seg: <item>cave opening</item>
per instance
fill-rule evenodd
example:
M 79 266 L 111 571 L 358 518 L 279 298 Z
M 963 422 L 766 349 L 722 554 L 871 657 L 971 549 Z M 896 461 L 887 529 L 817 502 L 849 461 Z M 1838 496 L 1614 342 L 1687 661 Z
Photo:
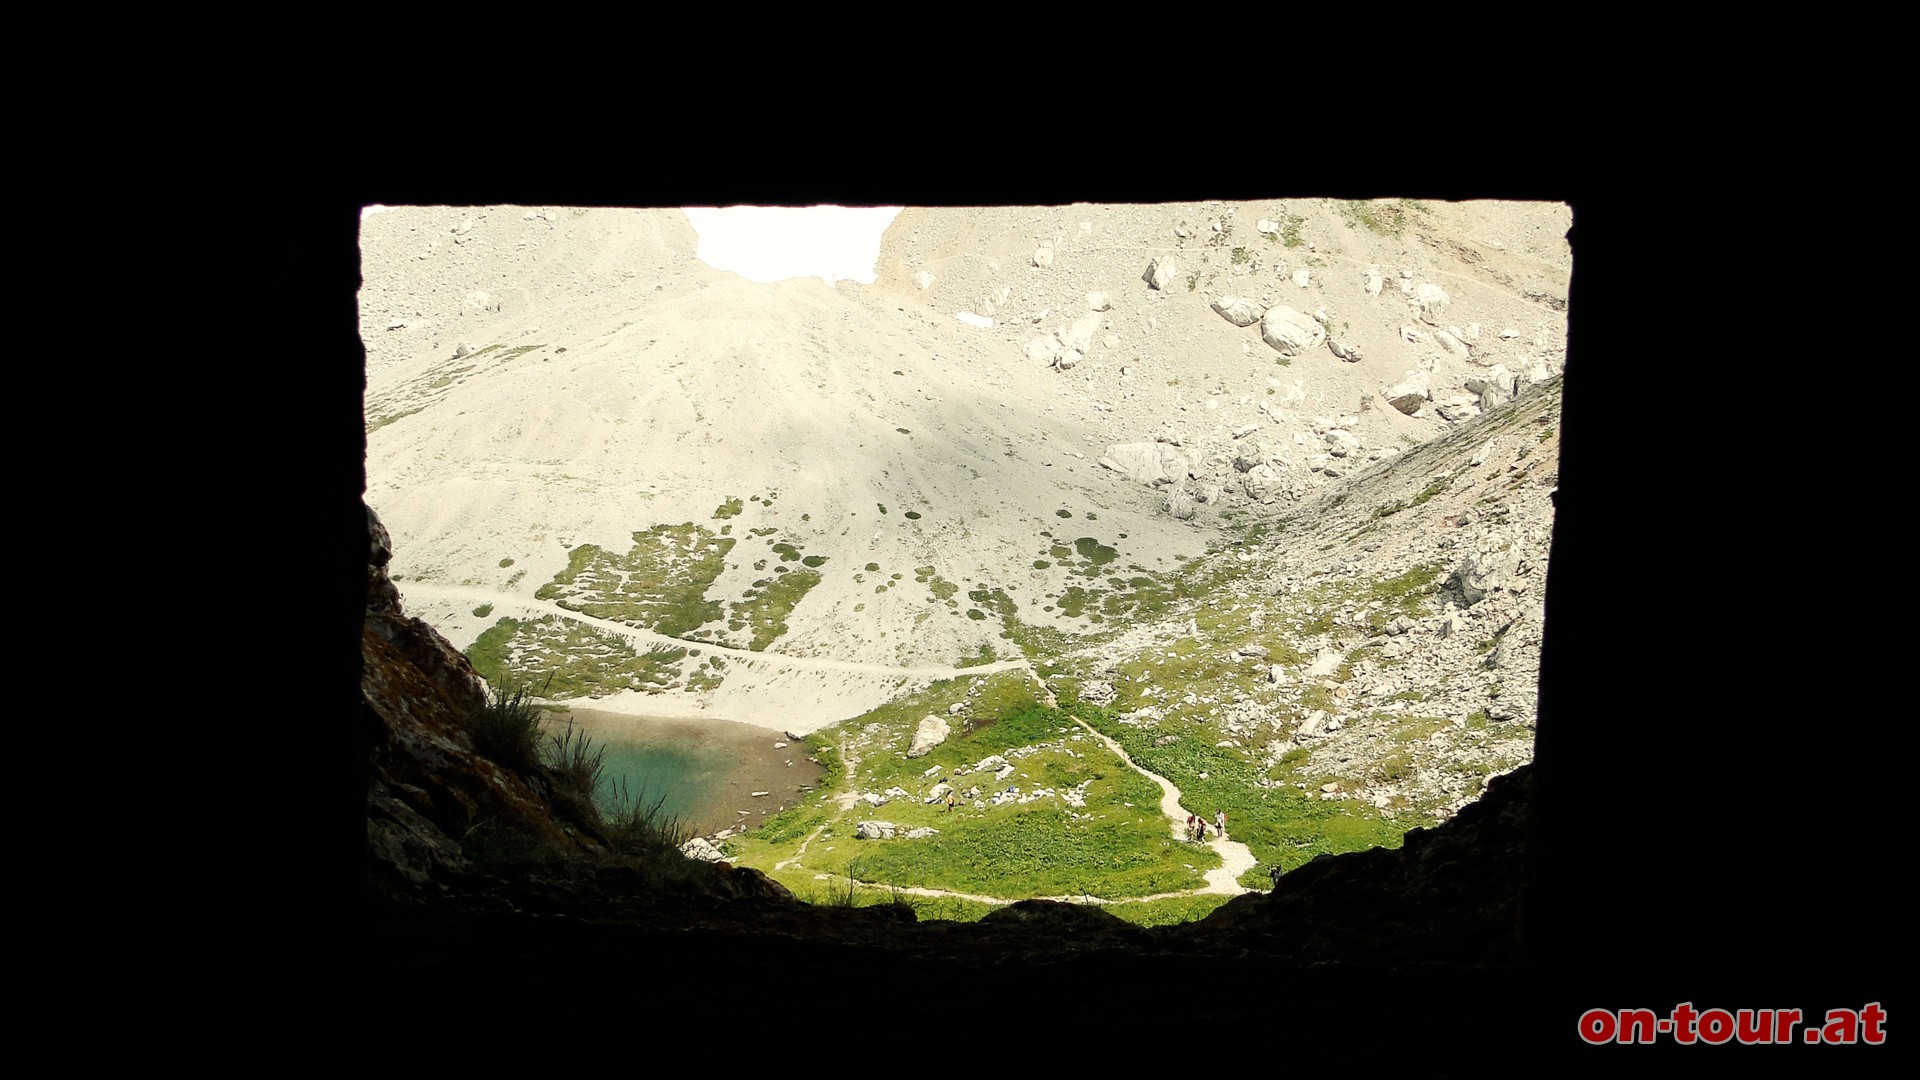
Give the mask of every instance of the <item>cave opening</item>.
M 1380 724 L 1382 731 L 1369 734 L 1369 738 L 1379 738 L 1379 734 L 1386 736 L 1386 742 L 1395 748 L 1393 752 L 1378 756 L 1366 766 L 1372 771 L 1368 774 L 1362 774 L 1356 778 L 1347 774 L 1317 773 L 1310 774 L 1302 773 L 1302 776 L 1310 776 L 1317 791 L 1308 794 L 1316 794 L 1322 799 L 1327 799 L 1348 794 L 1342 787 L 1342 781 L 1349 788 L 1360 786 L 1374 786 L 1383 782 L 1398 781 L 1419 768 L 1419 762 L 1413 753 L 1417 749 L 1422 749 L 1427 746 L 1428 738 L 1440 738 L 1444 733 L 1444 726 L 1437 717 L 1422 717 L 1416 713 L 1410 713 L 1405 717 L 1393 717 L 1402 721 L 1416 721 L 1410 724 Z M 536 342 L 536 337 L 541 344 L 507 344 L 507 342 L 490 342 L 490 338 L 471 342 L 448 340 L 435 340 L 434 345 L 446 356 L 444 370 L 428 374 L 431 378 L 413 377 L 413 382 L 431 392 L 439 392 L 445 388 L 445 384 L 457 384 L 460 375 L 478 363 L 483 363 L 491 353 L 494 360 L 502 356 L 509 356 L 531 367 L 537 363 L 547 363 L 547 361 L 571 361 L 583 351 L 578 342 L 578 338 L 574 338 L 574 351 L 563 360 L 563 355 L 571 351 L 565 346 L 558 346 L 553 342 L 545 342 L 545 338 L 556 335 L 549 329 L 542 330 L 537 327 L 532 331 L 523 331 L 535 335 L 518 338 L 527 342 Z M 1081 615 L 1089 603 L 1089 588 L 1100 579 L 1100 568 L 1116 559 L 1117 551 L 1109 546 L 1103 546 L 1089 536 L 1084 536 L 1069 546 L 1063 546 L 1057 542 L 1052 542 L 1052 532 L 1049 530 L 1042 535 L 1049 539 L 1050 550 L 1043 550 L 1043 555 L 1048 555 L 1048 559 L 1035 559 L 1035 567 L 1040 567 L 1043 562 L 1062 578 L 1061 591 L 1058 600 L 1064 609 L 1074 615 Z M 486 214 L 493 213 L 510 221 L 532 221 L 537 230 L 553 223 L 553 213 L 552 209 L 530 208 L 492 206 L 494 208 L 476 208 L 458 209 L 454 216 L 460 219 L 447 228 L 447 223 L 439 223 L 438 231 L 426 241 L 429 249 L 416 255 L 420 259 L 426 259 L 434 244 L 439 244 L 445 252 L 454 252 L 460 248 L 476 248 L 486 235 Z M 442 617 L 460 620 L 466 612 L 476 619 L 467 629 L 467 636 L 459 644 L 471 647 L 477 634 L 483 636 L 493 630 L 480 630 L 480 626 L 500 626 L 509 623 L 510 619 L 493 610 L 493 602 L 508 603 L 504 598 L 498 598 L 493 594 L 482 595 L 475 591 L 474 594 L 461 594 L 446 599 L 443 604 Z M 394 425 L 394 429 L 416 422 L 411 419 L 415 413 L 405 402 L 398 402 L 389 393 L 385 400 L 379 397 L 388 392 L 388 387 L 372 376 L 369 380 L 369 418 L 367 422 L 371 431 L 368 438 L 384 438 L 383 430 L 388 430 L 388 425 Z M 508 553 L 495 561 L 495 555 L 500 552 L 487 552 L 480 556 L 480 564 L 467 571 L 469 577 L 497 568 L 509 586 L 528 571 L 529 565 L 538 565 L 538 560 L 515 547 L 512 553 Z M 384 331 L 369 329 L 370 325 L 364 320 L 368 317 L 363 312 L 363 334 L 378 334 L 378 336 L 390 336 L 411 331 L 424 331 L 441 336 L 459 336 L 462 330 L 455 327 L 433 327 L 434 319 L 424 319 L 424 328 L 409 324 L 409 313 L 405 311 L 388 311 L 380 314 L 380 322 L 384 327 Z M 1291 223 L 1274 223 L 1272 228 L 1267 230 L 1267 221 L 1261 218 L 1259 231 L 1250 231 L 1250 236 L 1264 236 L 1267 241 L 1266 258 L 1270 259 L 1277 254 L 1289 254 L 1298 248 L 1298 237 L 1291 233 L 1283 234 L 1283 227 L 1297 232 L 1303 219 L 1293 214 Z M 775 502 L 771 498 L 763 498 L 759 491 L 754 493 L 750 505 L 737 497 L 724 500 L 720 497 L 720 492 L 713 492 L 707 496 L 709 502 L 721 503 L 714 511 L 715 519 L 730 519 L 743 511 L 749 512 L 749 519 L 743 519 L 742 523 L 749 523 L 754 512 Z M 483 317 L 489 313 L 501 313 L 501 298 L 494 296 L 476 284 L 461 299 L 461 309 L 458 316 L 465 320 L 470 315 L 479 315 Z M 1261 269 L 1261 260 L 1252 256 L 1243 259 L 1237 257 L 1247 249 L 1240 246 L 1229 246 L 1208 240 L 1201 240 L 1194 245 L 1203 257 L 1219 254 L 1224 267 L 1238 267 L 1249 264 L 1256 269 Z M 1268 773 L 1273 773 L 1278 764 L 1295 765 L 1300 761 L 1306 761 L 1307 748 L 1288 742 L 1276 745 L 1280 748 L 1270 755 L 1274 759 L 1264 764 Z M 1399 614 L 1397 610 L 1377 600 L 1361 605 L 1358 616 L 1365 620 L 1371 617 L 1379 617 L 1379 621 L 1370 628 L 1378 635 L 1383 626 L 1388 626 L 1388 617 Z M 1131 686 L 1131 690 L 1145 689 L 1150 695 L 1161 687 L 1153 685 L 1157 677 L 1163 685 L 1177 665 L 1171 667 L 1158 667 L 1141 672 L 1137 681 L 1137 686 Z M 970 600 L 985 604 L 984 596 L 999 603 L 1013 604 L 1008 598 L 987 584 L 979 582 L 964 582 L 964 584 L 978 584 L 970 593 Z M 1326 682 L 1321 686 L 1308 689 L 1343 694 L 1349 689 L 1346 680 L 1351 674 L 1352 657 L 1345 657 L 1351 662 L 1346 665 L 1334 665 L 1342 677 L 1341 682 Z M 1407 507 L 1407 497 L 1399 500 L 1379 500 L 1380 504 L 1371 512 L 1371 520 L 1376 521 L 1393 513 L 1399 513 Z M 696 678 L 704 678 L 710 682 L 717 682 L 721 679 L 716 673 L 721 658 L 715 655 L 694 666 Z M 1258 828 L 1248 828 L 1263 808 L 1256 805 L 1249 805 L 1243 809 L 1236 807 L 1235 815 L 1231 815 L 1240 825 L 1245 832 L 1258 832 Z M 1398 837 L 1408 822 L 1383 826 L 1379 838 L 1374 839 L 1391 844 L 1398 844 Z M 524 321 L 546 321 L 538 316 L 538 306 L 528 306 L 522 311 L 507 311 L 507 319 L 518 317 Z M 1488 709 L 1484 707 L 1472 713 L 1465 723 L 1475 724 L 1475 735 L 1488 725 Z M 363 262 L 363 276 L 372 281 L 378 281 L 381 275 L 391 270 L 387 265 L 373 265 Z M 1302 863 L 1320 851 L 1309 842 L 1296 842 L 1302 849 L 1298 855 L 1298 863 Z M 1394 700 L 1410 700 L 1423 697 L 1423 692 L 1417 688 L 1408 688 L 1394 694 Z M 1376 807 L 1385 807 L 1396 797 L 1381 793 L 1391 788 L 1383 788 L 1373 795 Z M 1500 759 L 1500 772 L 1510 768 L 1531 755 L 1527 754 Z M 1308 782 L 1294 778 L 1294 773 L 1287 772 L 1285 785 L 1302 790 L 1308 789 Z M 1192 784 L 1192 774 L 1198 774 L 1199 780 L 1208 780 L 1210 776 L 1210 769 L 1188 767 L 1188 784 Z M 1309 709 L 1300 709 L 1297 714 L 1288 716 L 1288 731 L 1304 717 L 1308 717 Z M 1192 654 L 1192 642 L 1175 642 L 1175 653 L 1186 655 Z M 577 217 L 589 212 L 582 208 L 561 208 L 562 217 Z M 377 468 L 371 475 L 371 494 L 380 487 L 382 476 Z M 1082 572 L 1089 580 L 1085 589 L 1079 584 L 1065 584 L 1076 579 L 1065 575 L 1074 575 Z M 451 517 L 461 517 L 461 513 L 450 513 L 444 509 L 437 509 L 427 516 L 444 518 Z M 1100 611 L 1098 611 L 1098 591 L 1092 594 L 1093 605 L 1092 620 L 1096 624 L 1100 619 Z M 1187 223 L 1184 218 L 1175 228 L 1175 233 L 1185 241 L 1188 232 Z M 1114 612 L 1114 602 L 1117 596 L 1108 596 L 1108 618 L 1126 614 L 1122 611 Z M 1448 815 L 1472 799 L 1455 798 L 1452 805 L 1445 808 Z M 1424 607 L 1407 607 L 1407 611 L 1416 615 L 1437 615 Z M 1512 701 L 1516 698 L 1530 698 L 1530 685 L 1522 690 L 1516 690 L 1508 701 Z M 1410 200 L 1401 200 L 1399 204 L 1390 204 L 1399 213 L 1410 213 L 1399 205 L 1408 204 L 1419 207 Z M 1080 892 L 1085 896 L 1095 896 L 1101 891 L 1090 888 L 1083 888 L 1070 892 Z M 520 678 L 537 678 L 542 674 L 537 671 L 519 671 Z M 923 585 L 928 578 L 934 581 L 933 588 L 939 588 L 939 575 L 934 573 L 921 578 Z M 1144 582 L 1152 585 L 1152 578 L 1136 577 L 1128 583 L 1138 586 Z M 1351 602 L 1339 614 L 1352 620 L 1354 613 Z M 1179 560 L 1186 561 L 1203 553 L 1202 552 L 1179 553 Z M 571 535 L 562 542 L 573 542 L 567 552 L 573 552 L 581 547 Z M 1066 508 L 1056 512 L 1056 516 L 1067 520 L 1074 513 Z M 1085 567 L 1073 567 L 1073 556 L 1076 552 L 1086 564 Z M 901 516 L 905 519 L 920 519 L 919 511 L 907 511 Z M 1416 505 L 1428 501 L 1416 492 L 1409 492 Z M 1272 680 L 1281 680 L 1281 666 L 1273 665 Z M 364 208 L 360 218 L 363 223 L 363 234 L 365 234 L 365 222 L 373 214 Z M 392 494 L 400 502 L 407 500 L 407 492 L 400 492 L 396 489 Z M 1132 702 L 1135 707 L 1152 707 L 1152 701 L 1142 700 Z M 1007 792 L 996 792 L 996 796 L 1003 794 L 1020 795 L 1017 784 Z M 942 701 L 941 708 L 950 705 L 959 708 L 963 701 Z M 1261 784 L 1268 784 L 1278 779 L 1274 774 L 1261 778 Z M 1225 240 L 1228 233 L 1222 229 L 1215 229 L 1213 235 Z M 543 252 L 547 257 L 547 265 L 552 265 L 557 261 L 550 252 Z M 1087 513 L 1088 519 L 1096 519 L 1099 513 L 1092 513 L 1083 507 L 1080 513 Z M 1237 548 L 1244 545 L 1247 541 L 1236 538 L 1230 543 Z M 1362 667 L 1371 667 L 1372 659 L 1361 659 L 1358 664 Z M 1074 828 L 1071 822 L 1075 816 L 1068 813 L 1066 817 L 1066 828 Z M 1354 206 L 1362 206 L 1357 202 L 1352 202 L 1346 209 L 1346 213 L 1354 214 Z M 1265 646 L 1250 646 L 1250 650 L 1260 650 L 1261 657 L 1265 657 Z M 401 582 L 401 592 L 408 592 L 412 582 Z M 991 642 L 981 642 L 981 646 L 987 653 L 991 653 Z M 1195 234 L 1203 228 L 1197 220 L 1191 227 Z M 418 322 L 422 317 L 418 311 L 413 311 L 410 318 Z M 722 529 L 732 533 L 733 527 L 732 521 L 728 521 L 728 525 L 722 525 Z M 1307 663 L 1300 663 L 1297 671 L 1309 671 Z M 505 288 L 511 292 L 516 285 L 511 282 L 505 282 Z M 1240 874 L 1242 881 L 1240 888 L 1248 888 L 1245 883 L 1247 874 Z M 778 535 L 767 539 L 765 544 L 774 544 L 778 539 Z M 844 269 L 839 272 L 839 277 L 853 277 Z M 407 544 L 399 544 L 402 556 L 407 552 Z M 1324 264 L 1320 259 L 1312 259 L 1316 268 Z M 1282 210 L 1274 212 L 1285 219 L 1289 216 Z M 1121 598 L 1138 599 L 1132 594 L 1121 594 Z M 970 609 L 967 615 L 977 615 L 980 609 Z M 1486 644 L 1498 644 L 1498 638 L 1490 638 Z M 1221 765 L 1213 765 L 1213 773 L 1221 772 Z M 1060 678 L 1063 673 L 1053 673 L 1047 678 Z M 1135 566 L 1132 571 L 1146 571 L 1146 567 Z M 1054 605 L 1046 605 L 1043 611 L 1054 611 Z M 1233 230 L 1233 223 L 1228 220 L 1225 229 Z M 1108 519 L 1114 519 L 1113 509 L 1108 509 Z M 715 643 L 708 640 L 708 650 L 712 651 Z M 1454 709 L 1463 715 L 1467 715 L 1467 709 Z M 1212 817 L 1208 811 L 1202 811 L 1201 817 Z M 709 670 L 706 663 L 714 663 L 716 669 Z M 632 569 L 628 569 L 629 577 L 621 580 L 632 580 Z M 622 319 L 622 329 L 631 324 Z M 1041 577 L 1036 568 L 1031 577 Z M 1124 805 L 1130 808 L 1134 801 L 1125 801 Z M 766 484 L 746 484 L 751 488 L 755 486 L 766 486 Z M 1263 798 L 1272 792 L 1258 792 Z M 451 367 L 451 376 L 444 372 L 447 367 Z M 1316 674 L 1323 676 L 1332 674 L 1324 671 Z M 979 792 L 975 791 L 972 798 L 979 799 Z M 1532 450 L 1532 446 L 1524 446 L 1523 455 L 1526 450 Z M 465 283 L 454 290 L 465 290 Z M 1120 532 L 1121 539 L 1126 537 L 1128 532 Z M 1227 217 L 1231 217 L 1232 209 L 1227 209 Z M 520 246 L 526 246 L 526 240 L 520 240 Z M 782 565 L 775 570 L 782 571 L 787 568 Z M 1466 726 L 1456 720 L 1454 726 Z M 1346 755 L 1340 755 L 1340 761 L 1346 761 Z M 1060 888 L 1059 892 L 1069 892 L 1068 888 Z M 442 321 L 445 321 L 445 311 L 441 311 Z M 1312 736 L 1302 736 L 1303 743 Z M 1166 846 L 1175 851 L 1182 851 L 1176 847 Z M 1077 686 L 1077 682 L 1069 682 L 1068 686 Z M 1309 615 L 1315 615 L 1316 611 L 1309 609 Z M 1513 719 L 1510 714 L 1500 719 Z M 774 528 L 766 528 L 766 532 L 774 532 Z M 1271 854 L 1272 848 L 1267 846 L 1267 853 Z M 689 639 L 687 646 L 696 644 Z M 919 559 L 905 559 L 910 563 Z M 1081 680 L 1085 680 L 1085 673 L 1081 673 Z M 1380 719 L 1379 712 L 1372 719 Z M 797 555 L 797 550 L 791 550 L 792 555 Z M 1061 561 L 1059 566 L 1054 565 L 1054 561 Z M 1209 607 L 1220 607 L 1215 602 Z M 757 535 L 760 530 L 755 528 L 753 532 Z M 476 218 L 480 223 L 480 227 L 476 227 Z M 1082 528 L 1095 528 L 1089 524 Z M 776 552 L 780 552 L 780 546 L 776 545 Z M 402 564 L 397 558 L 396 567 Z M 1215 626 L 1210 625 L 1210 631 L 1215 630 Z M 1302 256 L 1308 256 L 1308 252 L 1302 252 Z M 1122 578 L 1114 578 L 1113 584 Z M 1388 644 L 1388 650 L 1392 650 L 1392 644 Z M 1160 721 L 1160 717 L 1154 717 L 1154 721 Z M 1322 662 L 1328 657 L 1319 657 Z M 681 678 L 686 678 L 683 669 Z M 1428 580 L 1422 584 L 1433 584 Z M 1429 499 L 1432 492 L 1426 492 Z M 998 805 L 997 798 L 992 805 Z M 830 285 L 832 275 L 828 275 Z M 1002 303 L 1007 297 L 1002 295 Z M 755 586 L 760 586 L 760 582 L 755 582 Z M 493 619 L 493 623 L 488 623 L 488 619 Z M 1342 659 L 1342 657 L 1332 657 L 1332 659 Z M 1526 740 L 1530 745 L 1530 735 Z M 901 575 L 892 575 L 897 579 Z M 846 717 L 850 721 L 855 717 Z M 1418 820 L 1410 824 L 1419 824 Z M 1105 536 L 1112 536 L 1109 531 Z M 502 553 L 508 548 L 501 548 Z M 567 569 L 574 569 L 571 564 Z M 1318 695 L 1325 699 L 1325 694 Z M 1215 225 L 1219 225 L 1219 221 L 1215 221 Z M 1066 248 L 1066 244 L 1062 244 L 1062 248 Z M 787 501 L 791 503 L 791 495 Z M 791 548 L 791 544 L 787 544 L 787 548 Z M 1206 615 L 1206 611 L 1202 611 L 1202 615 Z M 1338 727 L 1338 719 L 1334 723 Z M 768 859 L 768 863 L 772 863 L 772 859 Z M 1327 667 L 1324 662 L 1321 667 Z M 550 679 L 552 673 L 547 673 Z M 1194 625 L 1198 626 L 1198 620 Z

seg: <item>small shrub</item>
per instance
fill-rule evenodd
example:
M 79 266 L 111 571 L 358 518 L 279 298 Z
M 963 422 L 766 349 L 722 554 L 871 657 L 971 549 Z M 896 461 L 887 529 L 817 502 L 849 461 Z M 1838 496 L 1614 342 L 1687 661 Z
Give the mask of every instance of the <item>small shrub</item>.
M 664 796 L 650 799 L 643 788 L 636 792 L 629 789 L 623 778 L 606 798 L 602 818 L 611 846 L 619 854 L 636 855 L 675 853 L 692 836 L 691 830 L 676 817 L 664 812 Z
M 479 753 L 501 765 L 528 771 L 539 765 L 539 729 L 541 713 L 528 686 L 523 684 L 509 691 L 503 683 L 493 687 L 487 702 L 470 720 L 470 732 Z
M 562 733 L 549 736 L 543 750 L 544 763 L 558 783 L 585 799 L 592 799 L 601 785 L 605 768 L 606 745 L 596 745 L 583 733 L 577 732 L 573 723 L 568 721 Z

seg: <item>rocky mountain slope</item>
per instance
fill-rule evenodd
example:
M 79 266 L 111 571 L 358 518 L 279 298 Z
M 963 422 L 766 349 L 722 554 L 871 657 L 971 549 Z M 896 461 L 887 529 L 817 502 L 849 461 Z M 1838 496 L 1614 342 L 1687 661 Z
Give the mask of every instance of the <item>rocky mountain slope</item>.
M 961 666 L 1023 661 L 1057 690 L 1120 710 L 1124 721 L 1232 746 L 1280 782 L 1416 821 L 1445 817 L 1529 753 L 1569 276 L 1564 205 L 1274 200 L 1270 202 L 904 210 L 886 235 L 876 285 L 748 282 L 698 262 L 692 232 L 678 211 L 412 207 L 363 220 L 362 334 L 368 344 L 368 499 L 394 533 L 395 575 L 412 608 L 499 675 L 528 680 L 564 668 L 556 695 L 635 712 L 705 714 L 803 732 L 848 719 Z

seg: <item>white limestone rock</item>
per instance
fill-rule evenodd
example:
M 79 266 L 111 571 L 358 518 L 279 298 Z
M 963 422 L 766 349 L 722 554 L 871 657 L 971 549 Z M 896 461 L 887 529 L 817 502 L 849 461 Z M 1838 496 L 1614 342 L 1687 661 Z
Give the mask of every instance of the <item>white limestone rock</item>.
M 1143 279 L 1152 288 L 1159 291 L 1169 291 L 1179 276 L 1179 269 L 1176 261 L 1170 257 L 1161 256 L 1151 260 L 1143 275 Z
M 1309 316 L 1289 307 L 1277 306 L 1267 311 L 1261 321 L 1262 340 L 1284 356 L 1295 357 L 1321 345 L 1325 339 L 1325 329 Z
M 1415 369 L 1407 372 L 1403 380 L 1383 390 L 1382 394 L 1395 409 L 1408 416 L 1415 415 L 1431 398 L 1430 379 L 1426 371 Z
M 1228 321 L 1239 327 L 1246 327 L 1260 320 L 1266 309 L 1252 298 L 1224 296 L 1211 302 L 1210 307 Z
M 1121 473 L 1134 481 L 1154 486 L 1181 481 L 1188 476 L 1191 466 L 1187 457 L 1171 444 L 1163 442 L 1139 442 L 1109 446 L 1097 464 Z
M 907 752 L 907 757 L 915 758 L 924 756 L 947 739 L 951 733 L 950 725 L 945 718 L 929 713 L 919 724 L 913 737 L 911 746 Z
M 1243 479 L 1243 487 L 1248 497 L 1263 504 L 1270 504 L 1278 499 L 1284 492 L 1284 479 L 1279 471 L 1270 464 L 1262 463 L 1249 470 Z

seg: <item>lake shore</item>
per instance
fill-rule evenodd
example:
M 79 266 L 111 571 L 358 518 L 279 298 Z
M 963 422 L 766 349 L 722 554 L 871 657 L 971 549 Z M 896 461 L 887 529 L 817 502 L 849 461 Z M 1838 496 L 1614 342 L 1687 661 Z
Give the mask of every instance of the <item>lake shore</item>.
M 616 748 L 668 747 L 698 763 L 687 766 L 699 793 L 678 810 L 683 821 L 696 835 L 711 836 L 723 830 L 750 828 L 806 797 L 801 788 L 817 788 L 825 769 L 808 759 L 805 745 L 760 726 L 701 716 L 651 716 L 595 709 L 574 708 L 554 715 L 549 723 L 571 720 L 592 740 Z

